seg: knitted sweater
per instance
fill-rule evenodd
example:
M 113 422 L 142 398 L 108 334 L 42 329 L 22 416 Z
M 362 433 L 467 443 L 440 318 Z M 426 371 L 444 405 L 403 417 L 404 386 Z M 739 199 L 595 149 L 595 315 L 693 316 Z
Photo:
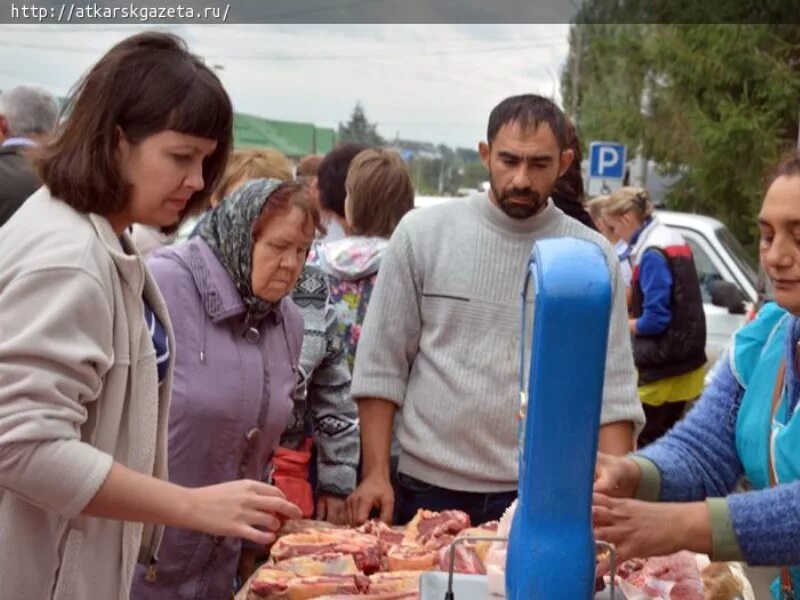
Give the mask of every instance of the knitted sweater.
M 409 212 L 401 221 L 385 252 L 357 351 L 352 389 L 354 397 L 378 397 L 398 404 L 400 454 L 399 471 L 448 489 L 479 492 L 509 491 L 517 488 L 517 424 L 521 294 L 526 265 L 534 242 L 545 238 L 571 236 L 596 242 L 606 252 L 614 295 L 601 422 L 631 421 L 640 426 L 644 420 L 636 389 L 636 380 L 627 325 L 625 300 L 616 253 L 603 237 L 565 215 L 550 202 L 542 212 L 528 219 L 511 219 L 490 201 L 486 193 Z
M 311 432 L 317 449 L 318 480 L 317 493 L 345 496 L 351 493 L 355 487 L 360 447 L 357 408 L 350 394 L 350 377 L 346 349 L 339 336 L 337 319 L 329 297 L 328 281 L 324 273 L 313 267 L 305 266 L 293 291 L 293 299 L 303 315 L 305 328 L 300 359 L 299 381 L 293 396 L 293 411 L 288 425 L 281 438 L 281 446 L 296 449 Z
M 710 498 L 714 555 L 715 560 L 734 560 L 743 558 L 751 565 L 800 565 L 800 546 L 797 542 L 797 534 L 800 530 L 800 480 L 773 488 L 731 495 L 744 472 L 736 448 L 736 422 L 744 391 L 738 383 L 727 360 L 718 367 L 714 378 L 695 407 L 669 434 L 637 454 L 644 476 L 639 492 L 639 498 L 666 501 L 693 501 Z M 794 409 L 800 397 L 800 383 L 796 369 L 787 368 L 790 410 Z M 786 342 L 787 365 L 795 365 L 794 347 L 800 336 L 800 320 L 795 319 Z

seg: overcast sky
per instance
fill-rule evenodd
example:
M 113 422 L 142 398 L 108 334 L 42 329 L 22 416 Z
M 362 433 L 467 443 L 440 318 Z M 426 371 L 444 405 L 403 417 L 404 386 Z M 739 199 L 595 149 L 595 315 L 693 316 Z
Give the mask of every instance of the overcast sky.
M 568 24 L 544 25 L 192 25 L 165 27 L 183 36 L 194 50 L 215 66 L 237 110 L 273 119 L 310 122 L 331 128 L 348 118 L 356 101 L 362 101 L 369 121 L 377 121 L 380 133 L 388 139 L 403 138 L 474 148 L 484 136 L 488 114 L 494 105 L 508 95 L 532 92 L 554 97 L 560 103 L 559 79 L 568 51 Z M 65 95 L 73 83 L 115 42 L 145 27 L 117 26 L 1 25 L 0 30 L 0 90 L 19 84 L 41 85 L 57 95 Z

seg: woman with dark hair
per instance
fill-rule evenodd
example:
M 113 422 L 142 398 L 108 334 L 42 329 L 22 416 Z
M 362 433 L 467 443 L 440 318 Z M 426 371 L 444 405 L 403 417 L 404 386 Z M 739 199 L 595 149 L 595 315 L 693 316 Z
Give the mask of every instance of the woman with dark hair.
M 593 515 L 596 537 L 615 544 L 619 558 L 662 556 L 685 549 L 710 555 L 714 561 L 743 560 L 749 564 L 781 567 L 781 577 L 773 584 L 772 599 L 794 598 L 800 591 L 800 518 L 797 511 L 800 506 L 800 349 L 800 242 L 797 231 L 800 220 L 800 154 L 794 154 L 782 163 L 769 178 L 759 217 L 761 263 L 774 288 L 775 302 L 765 305 L 755 319 L 737 332 L 731 350 L 693 410 L 665 436 L 630 458 L 598 456 Z M 754 488 L 744 493 L 733 493 L 744 475 Z
M 187 243 L 154 252 L 148 263 L 163 295 L 174 327 L 177 349 L 169 427 L 169 475 L 172 482 L 189 487 L 208 486 L 243 478 L 260 479 L 273 456 L 290 415 L 303 336 L 303 318 L 290 296 L 320 221 L 319 212 L 300 185 L 273 179 L 254 179 L 245 184 L 208 213 L 196 234 Z M 223 598 L 230 593 L 243 550 L 241 536 L 213 536 L 170 527 L 165 531 L 156 574 L 140 567 L 134 580 L 132 599 L 166 599 Z
M 154 570 L 163 524 L 267 544 L 280 523 L 276 513 L 294 517 L 298 512 L 274 488 L 257 481 L 241 481 L 192 489 L 164 481 L 167 476 L 167 431 L 175 345 L 167 309 L 155 283 L 126 231 L 135 222 L 162 227 L 173 226 L 191 206 L 204 201 L 224 168 L 232 138 L 232 107 L 218 79 L 176 36 L 145 32 L 118 43 L 86 74 L 68 103 L 68 117 L 54 142 L 46 148 L 38 163 L 44 184 L 0 230 L 0 529 L 3 533 L 0 566 L 3 598 L 128 598 L 137 558 Z

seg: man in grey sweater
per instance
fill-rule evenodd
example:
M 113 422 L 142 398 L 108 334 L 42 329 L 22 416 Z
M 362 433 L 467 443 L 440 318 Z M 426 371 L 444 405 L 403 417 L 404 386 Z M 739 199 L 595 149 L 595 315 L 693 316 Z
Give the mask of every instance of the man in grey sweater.
M 347 502 L 347 515 L 352 524 L 365 521 L 374 508 L 385 521 L 407 522 L 419 508 L 465 510 L 476 523 L 498 518 L 517 494 L 517 434 L 520 301 L 525 269 L 533 243 L 543 238 L 569 236 L 594 241 L 606 252 L 614 296 L 605 376 L 600 447 L 605 453 L 622 454 L 632 450 L 635 432 L 645 420 L 637 394 L 624 295 L 616 252 L 602 236 L 567 216 L 553 205 L 550 194 L 558 177 L 568 169 L 574 155 L 567 147 L 565 119 L 562 111 L 549 100 L 531 94 L 504 99 L 490 114 L 487 139 L 479 147 L 482 160 L 490 171 L 491 190 L 487 193 L 409 213 L 399 224 L 386 251 L 358 347 L 351 392 L 358 401 L 362 435 L 363 481 Z M 396 411 L 400 448 L 397 499 L 390 483 L 389 450 Z

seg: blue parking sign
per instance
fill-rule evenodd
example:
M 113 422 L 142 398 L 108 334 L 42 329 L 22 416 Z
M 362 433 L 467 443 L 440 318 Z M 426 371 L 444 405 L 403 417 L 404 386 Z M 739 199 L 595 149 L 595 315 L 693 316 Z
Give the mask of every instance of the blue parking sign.
M 591 142 L 590 147 L 590 153 L 589 176 L 593 178 L 616 179 L 621 180 L 624 176 L 626 161 L 626 148 L 624 144 L 609 142 Z

